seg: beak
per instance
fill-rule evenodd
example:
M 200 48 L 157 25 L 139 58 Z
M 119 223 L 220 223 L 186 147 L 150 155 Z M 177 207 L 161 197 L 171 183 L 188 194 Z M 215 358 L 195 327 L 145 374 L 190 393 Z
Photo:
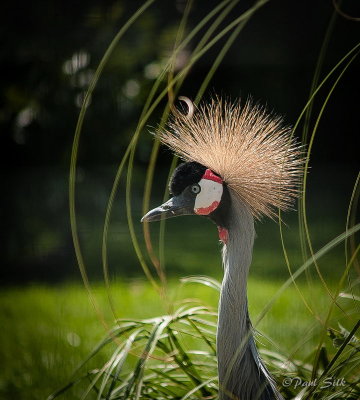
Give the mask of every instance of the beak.
M 141 222 L 146 222 L 159 221 L 162 219 L 166 219 L 182 215 L 190 215 L 194 214 L 192 202 L 185 199 L 183 195 L 179 195 L 172 198 L 160 206 L 150 211 L 144 216 L 142 217 Z

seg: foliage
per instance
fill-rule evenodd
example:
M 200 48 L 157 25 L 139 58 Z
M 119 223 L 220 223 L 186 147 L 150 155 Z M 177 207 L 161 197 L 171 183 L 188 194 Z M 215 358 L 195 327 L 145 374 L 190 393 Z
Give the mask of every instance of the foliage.
M 360 224 L 355 224 L 355 200 L 359 182 L 356 180 L 347 215 L 345 231 L 315 251 L 310 232 L 307 214 L 307 187 L 310 158 L 318 128 L 327 106 L 338 85 L 358 55 L 360 44 L 355 45 L 342 56 L 324 76 L 320 75 L 333 22 L 331 21 L 323 43 L 308 100 L 300 114 L 294 128 L 295 133 L 304 115 L 302 142 L 307 145 L 301 198 L 299 202 L 299 234 L 303 263 L 294 273 L 286 248 L 280 211 L 279 216 L 280 236 L 290 278 L 277 293 L 280 293 L 293 282 L 308 309 L 321 323 L 320 335 L 314 353 L 308 356 L 313 362 L 295 361 L 278 353 L 268 353 L 267 357 L 286 397 L 309 398 L 350 398 L 359 394 L 359 388 L 353 371 L 358 365 L 358 347 L 348 349 L 349 344 L 356 343 L 355 334 L 360 324 L 356 321 L 350 333 L 342 333 L 342 344 L 330 361 L 325 345 L 325 338 L 339 295 L 360 247 L 354 244 L 354 235 L 360 228 Z M 193 398 L 215 398 L 217 394 L 214 372 L 215 366 L 214 333 L 215 323 L 203 317 L 210 314 L 207 308 L 180 307 L 169 315 L 150 320 L 134 321 L 123 321 L 98 348 L 96 352 L 113 340 L 122 338 L 108 363 L 97 372 L 83 398 L 94 388 L 99 398 L 116 398 L 123 399 L 156 398 L 180 399 Z M 120 184 L 121 175 L 126 174 L 126 212 L 129 230 L 135 252 L 147 278 L 160 293 L 166 289 L 164 238 L 165 222 L 161 222 L 159 230 L 159 252 L 155 254 L 149 227 L 144 225 L 144 238 L 148 256 L 144 256 L 142 246 L 135 228 L 132 209 L 132 185 L 135 154 L 144 126 L 166 96 L 168 100 L 161 117 L 160 128 L 165 125 L 178 92 L 182 87 L 192 67 L 224 36 L 229 33 L 222 51 L 214 59 L 195 96 L 195 104 L 200 101 L 210 80 L 233 42 L 249 21 L 268 1 L 259 0 L 225 26 L 221 25 L 222 17 L 231 10 L 225 1 L 212 11 L 219 16 L 210 24 L 209 13 L 189 32 L 185 31 L 192 3 L 187 2 L 174 44 L 174 49 L 158 76 L 147 97 L 136 128 L 117 170 L 107 205 L 102 238 L 102 262 L 106 287 L 110 290 L 108 241 L 112 210 Z M 102 58 L 86 93 L 76 128 L 71 158 L 69 192 L 72 233 L 78 262 L 86 288 L 91 295 L 91 289 L 79 237 L 75 206 L 76 176 L 79 144 L 88 104 L 104 68 L 121 38 L 134 22 L 152 4 L 149 0 L 132 16 L 115 37 Z M 312 263 L 324 288 L 332 300 L 324 319 L 317 316 L 313 306 L 308 303 L 302 295 L 296 280 L 304 271 L 310 280 L 309 268 Z M 352 241 L 351 254 L 347 255 L 338 285 L 332 292 L 319 267 L 319 259 L 344 240 L 346 245 L 350 237 Z M 159 151 L 159 143 L 155 140 L 149 160 L 144 188 L 142 213 L 148 211 L 156 162 Z M 206 23 L 208 28 L 191 52 L 181 69 L 176 67 L 177 57 L 197 32 Z M 186 348 L 181 340 L 183 336 L 201 341 L 193 346 Z M 259 316 L 260 321 L 272 305 L 271 300 Z M 218 284 L 203 278 L 202 282 L 219 288 Z M 323 87 L 327 88 L 322 100 L 317 101 Z M 170 169 L 170 174 L 178 161 L 174 157 Z M 130 355 L 137 351 L 137 360 L 131 361 Z M 313 118 L 312 113 L 314 105 L 319 106 Z M 335 378 L 341 379 L 341 383 L 333 383 Z M 155 274 L 150 266 L 149 259 L 155 268 Z M 164 200 L 169 195 L 165 189 Z M 158 283 L 154 274 L 160 279 Z M 293 385 L 287 383 L 288 378 Z
M 209 316 L 215 316 L 214 312 L 202 307 L 181 307 L 172 314 L 148 320 L 130 321 L 119 321 L 119 326 L 113 329 L 105 340 L 94 350 L 93 355 L 113 341 L 117 344 L 116 349 L 109 360 L 102 369 L 86 373 L 95 375 L 84 396 L 92 390 L 96 391 L 98 398 L 119 399 L 195 399 L 200 397 L 215 398 L 217 392 L 216 383 L 216 360 L 215 343 L 216 323 L 213 318 L 209 321 Z M 190 348 L 184 344 L 184 336 L 190 338 L 193 343 Z M 55 398 L 71 385 L 72 383 L 49 398 Z
M 165 223 L 161 224 L 156 234 L 145 225 L 141 234 L 136 220 L 149 208 L 153 187 L 162 176 L 164 189 L 157 187 L 156 197 L 168 197 L 165 173 L 156 175 L 159 159 L 161 168 L 168 161 L 168 156 L 160 153 L 158 141 L 152 142 L 146 128 L 148 124 L 165 124 L 179 90 L 188 90 L 197 103 L 202 98 L 229 50 L 245 27 L 270 5 L 266 0 L 260 0 L 238 7 L 238 1 L 223 0 L 201 13 L 191 0 L 180 6 L 180 17 L 162 23 L 167 12 L 152 7 L 154 0 L 139 3 L 139 9 L 125 9 L 120 2 L 104 8 L 88 3 L 86 12 L 74 14 L 74 24 L 86 20 L 89 28 L 88 35 L 97 30 L 103 32 L 93 41 L 94 48 L 77 38 L 75 51 L 68 40 L 60 54 L 54 74 L 41 74 L 37 62 L 28 71 L 35 74 L 35 85 L 26 79 L 25 89 L 4 81 L 2 93 L 7 105 L 2 117 L 13 147 L 24 146 L 23 164 L 29 161 L 32 147 L 46 149 L 40 158 L 43 162 L 68 160 L 69 137 L 63 141 L 62 131 L 69 129 L 63 114 L 55 120 L 46 117 L 61 106 L 71 108 L 71 122 L 75 120 L 74 103 L 80 110 L 72 148 L 69 186 L 71 226 L 77 259 L 89 298 L 100 319 L 104 323 L 103 308 L 96 299 L 87 267 L 94 254 L 87 253 L 85 229 L 84 207 L 89 206 L 91 217 L 101 221 L 94 240 L 98 245 L 95 266 L 101 265 L 106 289 L 106 303 L 113 315 L 117 315 L 111 266 L 118 241 L 112 236 L 124 218 L 112 210 L 115 203 L 124 211 L 134 252 L 146 276 L 169 309 L 159 318 L 117 319 L 115 326 L 86 359 L 67 385 L 48 398 L 53 399 L 73 392 L 76 398 L 121 399 L 178 399 L 217 398 L 216 361 L 214 341 L 216 322 L 214 306 L 185 302 L 173 308 L 166 295 L 168 288 L 165 261 L 174 267 L 181 258 L 176 250 L 164 251 Z M 256 330 L 272 308 L 276 311 L 276 300 L 291 286 L 290 296 L 307 311 L 313 324 L 295 346 L 284 349 L 279 346 L 261 352 L 286 398 L 355 399 L 360 398 L 359 377 L 359 342 L 357 338 L 358 282 L 354 277 L 358 272 L 356 235 L 360 227 L 356 222 L 356 210 L 359 193 L 359 176 L 355 180 L 348 204 L 341 208 L 341 223 L 323 223 L 316 207 L 308 208 L 314 194 L 308 191 L 311 175 L 305 174 L 299 206 L 298 234 L 283 228 L 283 216 L 279 214 L 279 241 L 290 277 L 268 300 L 257 313 Z M 326 64 L 327 51 L 334 29 L 337 12 L 333 12 L 324 38 L 308 99 L 301 85 L 287 99 L 301 98 L 302 109 L 294 128 L 306 147 L 305 173 L 310 170 L 310 156 L 315 153 L 323 161 L 325 156 L 316 148 L 321 125 L 328 109 L 337 110 L 337 101 L 332 105 L 333 97 L 357 59 L 360 45 L 352 40 Z M 122 157 L 117 169 L 112 169 L 113 177 L 106 182 L 105 198 L 96 195 L 90 202 L 78 201 L 83 185 L 92 185 L 91 178 L 84 181 L 84 170 L 78 165 L 87 163 L 93 151 L 97 160 L 116 160 L 120 150 Z M 283 337 L 287 341 L 303 326 L 293 317 L 298 311 L 284 314 L 287 302 L 283 301 L 277 310 L 272 329 L 277 329 L 270 339 L 259 337 L 259 341 Z M 49 228 L 39 217 L 25 220 L 25 236 L 36 232 L 37 242 L 59 249 L 66 239 Z M 4 307 L 4 314 L 17 326 L 18 344 L 25 360 L 29 357 L 26 336 L 21 335 L 31 313 L 25 306 L 22 318 L 11 318 L 12 306 Z M 19 376 L 6 377 L 2 383 L 3 392 L 13 394 L 28 384 L 31 388 L 33 378 L 19 367 Z M 45 351 L 36 362 L 61 365 L 63 371 L 70 368 L 71 350 L 54 360 Z M 171 247 L 181 237 L 182 245 L 191 246 L 195 240 L 183 224 Z M 65 200 L 53 199 L 44 186 L 42 196 L 57 211 L 63 208 Z M 187 280 L 219 289 L 219 283 L 205 276 Z M 338 155 L 339 134 L 325 136 L 322 142 L 335 143 L 332 155 Z M 131 251 L 128 240 L 121 262 L 128 271 L 135 264 L 126 262 Z M 6 249 L 13 253 L 17 241 L 9 234 Z M 106 118 L 110 114 L 97 111 L 113 107 L 118 115 L 116 119 Z M 9 213 L 19 226 L 24 222 L 23 213 Z M 274 85 L 274 103 L 285 93 Z M 44 344 L 34 334 L 33 340 L 40 354 Z M 14 192 L 22 194 L 23 186 L 16 179 Z M 200 261 L 190 253 L 190 269 Z M 262 265 L 272 256 L 259 252 Z M 305 289 L 298 278 L 303 274 L 309 287 Z M 97 328 L 82 326 L 85 336 Z M 192 79 L 200 63 L 200 80 Z M 26 62 L 20 60 L 19 74 L 26 69 Z M 313 346 L 296 353 L 309 340 Z M 77 343 L 77 335 L 69 335 L 68 342 Z M 121 200 L 118 192 L 124 179 L 125 185 Z M 25 258 L 31 253 L 32 246 L 24 247 Z M 105 43 L 111 40 L 108 50 L 101 56 Z M 237 86 L 228 75 L 226 85 Z M 114 103 L 102 101 L 110 93 Z M 170 174 L 178 161 L 174 158 L 169 169 Z M 94 217 L 91 201 L 99 208 Z M 336 278 L 335 283 L 329 279 L 329 269 Z M 294 244 L 295 252 L 289 252 L 289 241 Z M 345 251 L 333 254 L 343 243 Z M 138 298 L 144 310 L 147 299 Z M 347 121 L 341 121 L 341 128 L 346 131 Z M 49 42 L 41 40 L 44 45 L 49 53 Z M 297 74 L 292 74 L 291 81 L 297 83 Z M 103 131 L 113 133 L 104 140 Z M 35 97 L 27 94 L 39 88 Z M 193 6 L 198 11 L 191 20 Z M 17 59 L 25 51 L 21 46 Z M 207 260 L 215 258 L 209 251 Z M 320 219 L 314 222 L 311 213 Z M 160 304 L 152 313 L 157 315 Z M 83 141 L 83 131 L 89 133 Z M 140 195 L 140 183 L 145 185 Z M 265 290 L 262 283 L 256 289 Z M 127 31 L 137 32 L 129 37 Z M 330 205 L 321 203 L 321 209 Z M 130 50 L 139 48 L 136 54 Z
M 91 382 L 85 391 L 82 398 L 91 398 L 94 393 L 98 398 L 115 399 L 217 399 L 216 350 L 215 346 L 216 324 L 216 313 L 209 307 L 183 303 L 170 314 L 155 318 L 140 320 L 121 319 L 117 324 L 93 351 L 84 363 L 86 368 L 86 363 L 110 345 L 112 353 L 101 369 L 86 370 L 82 367 L 73 380 L 47 399 L 51 400 L 60 396 L 86 378 L 90 378 Z M 311 395 L 315 399 L 329 399 L 338 398 L 357 399 L 360 393 L 360 384 L 358 380 L 359 346 L 360 341 L 356 338 L 355 333 L 360 324 L 357 322 L 350 333 L 341 326 L 339 330 L 329 329 L 329 334 L 333 342 L 321 347 L 320 362 L 315 375 L 310 362 L 316 351 L 312 351 L 301 359 L 293 358 L 279 352 L 261 348 L 261 354 L 278 382 L 282 383 L 280 389 L 286 398 L 304 399 Z M 220 283 L 208 277 L 184 278 L 183 283 L 203 284 L 214 290 L 220 290 Z M 263 340 L 260 335 L 259 342 Z
M 95 313 L 81 284 L 52 287 L 32 286 L 27 288 L 3 290 L 0 296 L 0 315 L 5 329 L 0 332 L 0 356 L 6 366 L 0 373 L 0 399 L 14 398 L 34 400 L 43 399 L 69 383 L 75 384 L 60 395 L 59 399 L 79 399 L 87 390 L 93 379 L 98 377 L 94 387 L 86 397 L 90 399 L 98 397 L 96 392 L 106 375 L 104 368 L 126 338 L 104 341 L 104 327 Z M 278 383 L 288 398 L 301 390 L 294 380 L 288 388 L 282 386 L 283 379 L 295 376 L 310 379 L 312 361 L 322 327 L 306 309 L 295 287 L 289 286 L 277 299 L 270 310 L 256 327 L 262 333 L 256 337 L 262 356 L 276 377 Z M 108 303 L 108 294 L 101 284 L 92 288 L 102 314 L 102 322 L 106 322 L 105 329 L 120 331 L 119 325 L 123 322 L 151 330 L 156 320 L 155 315 L 174 316 L 179 308 L 188 309 L 196 307 L 207 308 L 210 312 L 206 319 L 216 324 L 216 316 L 212 314 L 216 310 L 218 283 L 212 279 L 196 276 L 183 285 L 176 281 L 169 281 L 167 301 L 155 294 L 150 284 L 144 281 L 114 282 L 111 289 L 117 312 L 122 321 L 114 324 L 114 317 Z M 334 356 L 343 342 L 346 331 L 342 335 L 338 321 L 349 332 L 356 323 L 358 302 L 344 292 L 339 299 L 339 305 L 352 319 L 346 316 L 338 309 L 329 323 L 338 339 L 333 345 L 333 339 L 327 335 L 322 351 L 319 375 Z M 279 283 L 250 278 L 249 285 L 250 312 L 255 321 L 271 298 L 277 293 Z M 316 300 L 316 314 L 321 317 L 325 316 L 331 302 L 318 283 L 308 287 L 305 282 L 298 282 L 301 293 L 307 301 Z M 123 367 L 123 377 L 128 377 L 147 343 L 147 338 L 143 335 L 129 352 L 127 362 Z M 182 332 L 178 334 L 180 344 L 187 350 L 207 351 L 213 357 L 209 346 L 199 339 Z M 347 381 L 356 382 L 358 378 L 357 356 L 353 355 L 353 364 L 336 362 L 343 369 L 347 364 L 355 367 L 348 374 L 334 366 L 328 375 L 344 376 Z M 343 357 L 356 351 L 354 340 L 342 351 Z M 148 358 L 145 366 L 164 363 L 162 358 Z M 192 327 L 182 324 L 182 331 L 195 331 Z M 188 391 L 196 386 L 187 377 Z M 191 353 L 190 357 L 196 365 L 198 355 Z M 339 386 L 332 389 L 335 393 L 344 388 Z M 213 329 L 208 339 L 214 340 Z M 103 345 L 100 351 L 96 342 Z M 163 355 L 162 350 L 154 350 Z M 145 376 L 151 372 L 146 369 Z

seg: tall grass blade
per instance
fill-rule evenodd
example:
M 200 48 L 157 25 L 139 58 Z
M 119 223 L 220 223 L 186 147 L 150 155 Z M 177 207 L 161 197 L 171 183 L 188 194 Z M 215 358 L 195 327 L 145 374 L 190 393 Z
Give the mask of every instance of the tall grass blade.
M 99 64 L 90 83 L 89 87 L 85 95 L 83 103 L 80 112 L 75 131 L 72 148 L 71 155 L 69 178 L 69 201 L 70 219 L 71 231 L 77 260 L 83 281 L 88 293 L 94 308 L 103 324 L 106 326 L 106 322 L 104 321 L 98 305 L 91 291 L 91 287 L 88 279 L 84 260 L 80 245 L 77 223 L 75 202 L 76 192 L 76 178 L 78 151 L 81 132 L 87 108 L 91 97 L 104 68 L 121 38 L 136 20 L 155 0 L 148 0 L 130 17 L 114 38 L 106 51 Z

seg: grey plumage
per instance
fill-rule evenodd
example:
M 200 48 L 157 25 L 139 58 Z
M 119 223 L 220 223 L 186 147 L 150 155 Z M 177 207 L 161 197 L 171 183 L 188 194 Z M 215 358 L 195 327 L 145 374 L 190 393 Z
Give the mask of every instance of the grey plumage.
M 175 171 L 176 179 L 172 182 L 188 182 L 178 190 L 173 199 L 145 215 L 143 221 L 153 221 L 180 215 L 198 214 L 207 216 L 218 225 L 220 239 L 224 242 L 222 253 L 224 273 L 220 297 L 217 343 L 220 400 L 278 400 L 282 399 L 271 376 L 259 356 L 255 343 L 248 311 L 247 292 L 247 278 L 251 261 L 255 234 L 254 220 L 264 216 L 274 217 L 278 209 L 287 210 L 298 195 L 298 184 L 301 178 L 303 162 L 302 150 L 288 127 L 284 127 L 280 118 L 267 113 L 265 109 L 248 102 L 243 106 L 216 99 L 209 104 L 197 108 L 186 98 L 186 102 L 189 112 L 186 116 L 177 111 L 168 128 L 157 133 L 159 139 L 187 162 L 184 168 Z M 220 200 L 215 193 L 225 193 Z M 205 188 L 212 188 L 213 192 L 207 192 Z
M 255 400 L 280 399 L 282 398 L 276 389 L 274 382 L 260 358 L 255 344 L 248 312 L 247 291 L 247 277 L 252 258 L 253 245 L 255 236 L 254 219 L 249 209 L 230 190 L 231 202 L 229 237 L 228 243 L 224 245 L 222 251 L 224 271 L 219 308 L 219 317 L 217 337 L 218 363 L 221 400 Z

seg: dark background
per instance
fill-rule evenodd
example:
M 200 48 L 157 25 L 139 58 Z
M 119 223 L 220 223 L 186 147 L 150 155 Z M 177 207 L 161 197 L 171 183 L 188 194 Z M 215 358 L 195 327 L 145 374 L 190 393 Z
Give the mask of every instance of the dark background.
M 2 6 L 0 30 L 1 44 L 0 118 L 1 146 L 0 154 L 2 190 L 1 201 L 1 263 L 0 284 L 17 284 L 36 281 L 56 282 L 66 279 L 79 279 L 71 238 L 68 211 L 68 174 L 71 146 L 81 101 L 96 67 L 110 42 L 120 28 L 142 3 L 138 1 L 87 1 L 72 3 L 56 1 L 8 2 Z M 105 206 L 117 166 L 130 139 L 153 81 L 150 68 L 156 66 L 171 53 L 177 28 L 185 2 L 162 0 L 154 3 L 126 34 L 116 49 L 97 86 L 87 113 L 80 145 L 77 206 L 81 238 L 94 277 L 101 277 L 100 257 L 101 229 Z M 269 2 L 255 13 L 235 42 L 211 81 L 205 98 L 214 93 L 243 99 L 249 95 L 284 116 L 286 123 L 293 125 L 307 101 L 316 64 L 328 25 L 335 12 L 331 1 L 311 1 L 293 2 L 283 0 Z M 311 214 L 315 216 L 332 201 L 343 218 L 359 164 L 359 62 L 357 58 L 348 69 L 331 97 L 319 126 L 312 153 L 310 186 Z M 128 238 L 123 197 L 119 195 L 114 218 L 118 223 L 113 230 L 110 240 L 116 253 L 111 259 L 117 266 L 114 273 L 128 276 L 142 274 Z M 336 15 L 321 73 L 322 79 L 359 40 L 359 22 Z M 151 135 L 145 129 L 136 154 L 134 190 L 134 212 L 136 222 L 140 216 L 143 179 L 152 143 Z M 225 42 L 227 36 L 193 66 L 180 93 L 194 99 L 202 81 Z M 219 2 L 195 0 L 189 19 L 189 27 L 193 27 Z M 158 161 L 159 187 L 155 187 L 155 198 L 163 190 L 170 159 L 169 152 L 162 151 Z M 311 128 L 334 79 L 320 91 L 315 104 Z M 244 1 L 235 7 L 222 27 L 254 3 Z M 351 1 L 344 1 L 341 8 L 351 15 L 359 16 Z M 154 126 L 159 122 L 161 110 L 160 106 L 147 125 Z M 192 50 L 200 35 L 192 41 L 187 50 Z M 186 61 L 186 50 L 182 55 Z

